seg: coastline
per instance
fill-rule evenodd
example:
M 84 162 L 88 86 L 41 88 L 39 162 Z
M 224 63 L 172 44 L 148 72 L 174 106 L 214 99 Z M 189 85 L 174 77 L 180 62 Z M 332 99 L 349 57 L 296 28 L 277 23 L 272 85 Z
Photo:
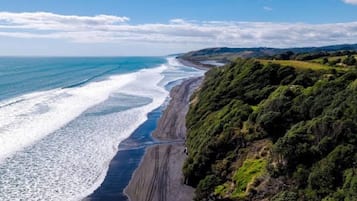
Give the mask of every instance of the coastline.
M 197 77 L 195 78 L 191 78 L 184 81 L 180 84 L 176 86 L 170 91 L 170 95 L 171 99 L 168 106 L 164 111 L 158 122 L 157 127 L 152 134 L 153 138 L 163 141 L 168 141 L 179 140 L 184 141 L 186 133 L 186 121 L 185 123 L 186 115 L 187 111 L 188 113 L 190 97 L 193 92 L 199 85 L 202 80 L 202 77 Z
M 202 81 L 202 77 L 188 79 L 172 89 L 170 92 L 171 101 L 159 120 L 157 127 L 153 133 L 153 137 L 163 142 L 163 144 L 155 145 L 147 148 L 143 157 L 138 167 L 135 171 L 129 183 L 124 192 L 131 201 L 138 201 L 145 200 L 149 201 L 156 200 L 163 201 L 167 200 L 184 201 L 188 201 L 192 200 L 194 191 L 192 187 L 183 184 L 182 167 L 186 156 L 184 152 L 185 146 L 184 144 L 186 131 L 185 123 L 185 119 L 189 106 L 190 97 L 194 91 L 199 86 Z M 186 62 L 182 64 L 188 65 Z
M 148 120 L 143 124 L 138 127 L 132 134 L 129 138 L 120 143 L 119 148 L 116 154 L 112 160 L 111 160 L 104 180 L 98 188 L 92 193 L 83 199 L 83 201 L 127 201 L 128 199 L 126 195 L 123 192 L 124 189 L 128 184 L 134 171 L 138 166 L 145 152 L 146 147 L 150 146 L 156 143 L 151 137 L 150 134 L 157 126 L 157 122 L 160 117 L 162 113 L 163 108 L 161 107 L 156 109 L 148 114 Z
M 196 68 L 202 70 L 208 70 L 214 67 L 215 67 L 217 66 L 206 64 L 205 64 L 198 62 L 190 60 L 184 59 L 179 57 L 177 58 L 176 58 L 179 62 L 185 66 L 188 66 Z

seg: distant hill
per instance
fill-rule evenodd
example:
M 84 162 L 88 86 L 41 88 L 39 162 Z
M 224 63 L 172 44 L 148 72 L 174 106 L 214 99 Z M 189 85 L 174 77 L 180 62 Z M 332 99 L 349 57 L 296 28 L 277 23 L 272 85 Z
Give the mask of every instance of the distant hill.
M 181 55 L 179 58 L 191 61 L 197 62 L 207 60 L 214 60 L 222 62 L 227 62 L 232 60 L 238 57 L 245 58 L 261 58 L 275 55 L 283 53 L 289 51 L 293 52 L 295 54 L 301 53 L 322 52 L 326 52 L 350 50 L 355 51 L 357 50 L 357 44 L 343 44 L 341 45 L 337 45 L 318 47 L 313 47 L 291 48 L 270 48 L 266 47 L 250 48 L 234 48 L 222 47 L 210 48 L 194 51 L 189 52 Z

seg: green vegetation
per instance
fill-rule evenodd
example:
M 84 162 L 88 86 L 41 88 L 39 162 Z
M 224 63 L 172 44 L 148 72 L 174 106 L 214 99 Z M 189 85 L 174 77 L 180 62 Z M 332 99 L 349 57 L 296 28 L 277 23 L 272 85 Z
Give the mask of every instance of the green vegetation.
M 233 181 L 234 181 L 236 185 L 236 189 L 233 193 L 232 197 L 244 197 L 248 184 L 252 183 L 256 178 L 260 176 L 264 173 L 266 169 L 267 161 L 264 159 L 254 159 L 256 160 L 247 159 L 239 169 L 234 173 L 233 177 Z
M 326 62 L 325 63 L 327 63 L 331 61 L 334 61 L 339 60 L 340 62 L 348 56 L 344 55 L 342 56 L 326 56 L 311 60 L 313 62 L 320 63 L 324 63 L 323 60 L 324 60 L 324 59 L 328 61 Z M 356 53 L 355 55 L 352 56 L 357 57 Z
M 258 60 L 262 63 L 265 64 L 272 63 L 279 64 L 283 66 L 291 66 L 296 68 L 299 69 L 306 70 L 304 69 L 322 70 L 327 70 L 332 68 L 329 66 L 318 63 L 309 62 L 293 60 Z
M 348 66 L 351 66 L 356 65 L 356 61 L 357 63 L 355 56 L 350 55 L 346 57 L 342 62 L 344 64 Z
M 300 69 L 305 69 L 310 68 L 316 70 L 321 70 L 331 68 L 338 70 L 347 70 L 352 67 L 357 67 L 356 51 L 349 51 L 346 50 L 342 51 L 333 51 L 329 52 L 325 51 L 317 52 L 297 53 L 297 54 L 291 51 L 284 52 L 280 54 L 273 56 L 267 58 L 269 59 L 261 60 L 262 63 L 266 63 L 271 62 L 280 64 L 283 66 L 293 66 Z
M 239 59 L 231 64 L 220 68 L 215 68 L 207 72 L 203 86 L 195 94 L 187 116 L 187 143 L 189 154 L 184 166 L 183 171 L 188 184 L 196 187 L 196 201 L 214 200 L 231 201 L 240 200 L 272 200 L 276 201 L 319 200 L 355 200 L 357 190 L 357 153 L 357 71 L 353 68 L 342 71 L 320 64 L 316 67 L 311 67 L 311 63 L 291 61 L 287 64 L 259 61 L 252 59 Z M 309 67 L 300 66 L 307 63 Z
M 220 47 L 203 49 L 186 53 L 178 57 L 195 63 L 199 63 L 203 61 L 211 60 L 215 60 L 223 63 L 233 61 L 237 58 L 256 58 L 276 60 L 289 60 L 312 61 L 317 60 L 322 61 L 324 57 L 332 58 L 333 57 L 338 57 L 342 60 L 347 55 L 357 55 L 357 44 L 353 44 L 349 45 L 340 45 L 320 47 L 292 48 L 283 49 L 269 48 L 264 47 L 260 48 L 234 48 Z

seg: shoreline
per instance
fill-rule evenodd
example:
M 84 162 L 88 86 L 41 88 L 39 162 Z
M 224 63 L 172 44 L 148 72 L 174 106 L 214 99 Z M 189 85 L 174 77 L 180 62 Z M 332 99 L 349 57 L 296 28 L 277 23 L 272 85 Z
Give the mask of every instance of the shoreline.
M 149 201 L 156 200 L 163 201 L 167 200 L 184 201 L 188 201 L 192 200 L 194 191 L 192 187 L 183 184 L 182 166 L 186 157 L 184 152 L 185 144 L 184 146 L 186 130 L 185 123 L 185 119 L 189 106 L 189 101 L 192 94 L 199 86 L 202 81 L 203 77 L 198 77 L 185 80 L 179 85 L 174 87 L 170 92 L 171 99 L 167 107 L 159 120 L 156 128 L 152 135 L 156 139 L 164 144 L 153 145 L 147 148 L 139 165 L 132 176 L 130 181 L 123 193 L 127 195 L 130 201 L 138 201 L 145 200 Z
M 170 96 L 169 102 L 160 106 L 148 114 L 148 119 L 133 132 L 130 137 L 120 143 L 116 154 L 110 162 L 103 182 L 98 188 L 86 197 L 81 200 L 86 201 L 126 201 L 130 200 L 134 201 L 149 200 L 146 196 L 139 200 L 131 195 L 130 190 L 136 188 L 132 181 L 136 178 L 144 178 L 144 180 L 149 180 L 151 175 L 155 175 L 155 177 L 165 178 L 170 175 L 170 179 L 164 180 L 167 182 L 160 185 L 160 189 L 168 183 L 175 184 L 171 189 L 175 189 L 175 193 L 166 188 L 160 195 L 162 201 L 164 201 L 167 195 L 174 195 L 173 198 L 167 200 L 187 201 L 193 198 L 194 189 L 183 184 L 182 176 L 182 169 L 183 163 L 186 157 L 184 153 L 185 146 L 184 146 L 186 130 L 185 121 L 187 110 L 188 112 L 190 97 L 194 90 L 198 88 L 205 75 L 198 77 L 193 77 L 185 79 L 179 84 L 169 89 Z M 182 65 L 203 70 L 209 69 L 208 66 L 199 68 L 188 61 L 177 58 Z M 156 175 L 152 173 L 154 168 L 149 167 L 148 164 L 155 164 L 159 167 L 166 167 L 156 171 Z M 158 188 L 153 185 L 147 185 L 145 189 L 151 189 Z M 144 175 L 138 176 L 140 168 L 144 170 Z M 177 199 L 183 193 L 187 196 L 181 199 Z M 171 134 L 171 130 L 174 130 L 174 135 Z M 147 175 L 148 169 L 152 172 Z M 156 195 L 155 200 L 160 200 Z M 144 188 L 139 187 L 140 191 Z M 165 169 L 168 171 L 161 172 Z M 154 156 L 158 153 L 158 157 Z M 166 196 L 162 194 L 166 192 Z M 159 161 L 155 163 L 152 161 Z M 141 192 L 142 195 L 146 194 Z M 162 161 L 168 161 L 163 163 Z M 143 161 L 148 160 L 148 162 Z
M 217 67 L 212 65 L 206 64 L 204 64 L 199 62 L 188 60 L 178 57 L 176 59 L 182 64 L 185 66 L 187 66 L 195 68 L 202 70 L 208 70 L 214 67 Z
M 131 136 L 122 142 L 120 144 L 117 152 L 113 159 L 111 159 L 104 181 L 101 184 L 96 190 L 86 197 L 81 200 L 86 201 L 127 201 L 128 199 L 126 195 L 123 192 L 124 189 L 128 184 L 134 171 L 138 166 L 145 152 L 146 147 L 150 146 L 157 143 L 149 134 L 157 127 L 157 122 L 161 115 L 162 115 L 163 107 L 161 106 L 148 114 L 148 119 L 133 132 Z

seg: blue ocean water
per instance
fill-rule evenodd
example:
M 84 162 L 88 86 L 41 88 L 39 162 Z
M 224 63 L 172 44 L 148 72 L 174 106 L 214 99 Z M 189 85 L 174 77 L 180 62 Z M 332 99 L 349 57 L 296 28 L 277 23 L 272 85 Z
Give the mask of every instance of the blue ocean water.
M 124 57 L 120 58 L 0 58 L 0 200 L 6 201 L 11 200 L 80 200 L 93 192 L 104 180 L 110 161 L 117 152 L 119 143 L 126 139 L 142 124 L 147 120 L 148 113 L 164 104 L 168 97 L 170 88 L 181 80 L 189 77 L 200 76 L 203 72 L 192 68 L 183 66 L 173 58 L 147 57 Z
M 110 75 L 133 72 L 145 68 L 150 68 L 155 67 L 166 62 L 165 58 L 161 57 L 107 57 L 95 58 L 91 57 L 87 58 L 61 58 L 15 57 L 0 57 L 0 100 L 35 91 L 40 91 L 65 87 L 73 87 L 93 81 L 104 78 Z

